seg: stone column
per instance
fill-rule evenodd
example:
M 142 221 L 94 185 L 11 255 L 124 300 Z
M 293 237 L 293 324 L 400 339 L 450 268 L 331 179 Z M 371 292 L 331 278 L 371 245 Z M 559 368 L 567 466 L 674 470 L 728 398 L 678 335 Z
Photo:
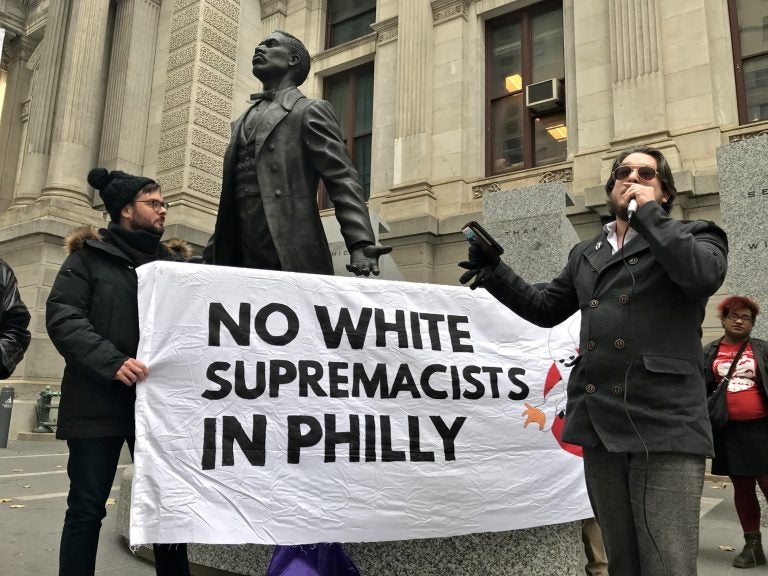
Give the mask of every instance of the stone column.
M 110 170 L 119 169 L 134 174 L 143 173 L 145 143 L 149 116 L 149 106 L 152 83 L 157 31 L 160 11 L 159 0 L 120 0 L 117 5 L 105 109 L 98 164 Z
M 431 157 L 431 107 L 433 66 L 432 48 L 433 36 L 432 10 L 428 0 L 399 0 L 398 31 L 397 79 L 395 153 L 394 183 L 428 182 L 430 177 Z
M 662 72 L 658 9 L 657 0 L 609 0 L 609 6 L 611 55 L 612 59 L 614 130 L 614 140 L 621 140 L 663 133 L 667 130 L 666 108 L 659 103 L 665 103 L 664 78 Z
M 261 16 L 264 33 L 266 36 L 275 30 L 285 30 L 287 11 L 287 0 L 260 0 Z
M 166 84 L 163 102 L 157 170 L 157 177 L 163 188 L 164 196 L 174 202 L 171 229 L 165 234 L 182 237 L 198 245 L 205 245 L 208 235 L 204 230 L 212 230 L 220 192 L 223 157 L 230 137 L 238 42 L 241 0 L 187 0 L 172 4 Z
M 91 191 L 86 182 L 86 175 L 96 162 L 98 155 L 97 141 L 102 119 L 104 88 L 101 81 L 101 72 L 106 66 L 106 43 L 110 3 L 102 0 L 73 0 L 65 52 L 62 64 L 62 73 L 60 87 L 57 97 L 48 176 L 43 195 L 67 197 L 91 206 Z
M 13 207 L 23 206 L 34 202 L 40 195 L 46 180 L 49 164 L 52 127 L 62 59 L 67 22 L 70 6 L 69 0 L 50 0 L 45 35 L 42 41 L 42 50 L 39 66 L 34 75 L 34 90 L 31 96 L 29 119 L 27 127 L 27 144 L 22 166 L 21 177 L 14 196 Z
M 4 60 L 7 54 L 8 60 L 7 81 L 0 126 L 0 211 L 4 211 L 11 203 L 17 178 L 17 171 L 24 140 L 24 124 L 22 119 L 24 103 L 28 98 L 32 73 L 27 64 L 37 44 L 33 38 L 17 36 L 6 41 L 3 52 Z

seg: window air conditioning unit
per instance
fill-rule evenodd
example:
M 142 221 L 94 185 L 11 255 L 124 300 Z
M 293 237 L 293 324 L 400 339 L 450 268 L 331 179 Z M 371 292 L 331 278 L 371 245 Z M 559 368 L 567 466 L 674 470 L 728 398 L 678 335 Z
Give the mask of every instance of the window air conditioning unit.
M 564 97 L 564 85 L 563 81 L 557 78 L 553 78 L 544 81 L 532 84 L 526 86 L 526 105 L 529 110 L 539 113 L 555 110 L 562 108 Z

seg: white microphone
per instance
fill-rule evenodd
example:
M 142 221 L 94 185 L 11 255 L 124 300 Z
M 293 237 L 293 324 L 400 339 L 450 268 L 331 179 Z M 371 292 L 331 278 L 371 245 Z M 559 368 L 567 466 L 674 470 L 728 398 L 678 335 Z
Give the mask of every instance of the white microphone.
M 638 207 L 637 201 L 633 198 L 629 201 L 627 210 L 628 220 L 629 220 L 634 216 L 636 211 Z

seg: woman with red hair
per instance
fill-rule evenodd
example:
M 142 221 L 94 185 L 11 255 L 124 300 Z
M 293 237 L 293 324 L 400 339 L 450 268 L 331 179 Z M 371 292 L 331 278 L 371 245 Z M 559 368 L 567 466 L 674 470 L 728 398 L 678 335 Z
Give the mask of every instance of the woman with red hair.
M 768 498 L 768 342 L 750 336 L 760 307 L 754 299 L 744 296 L 731 296 L 719 304 L 718 309 L 724 332 L 721 338 L 710 343 L 704 349 L 705 371 L 708 393 L 712 393 L 728 374 L 735 357 L 742 351 L 727 382 L 726 399 L 728 410 L 728 422 L 722 429 L 714 430 L 715 456 L 712 465 L 712 474 L 729 476 L 733 484 L 735 507 L 745 536 L 745 546 L 732 565 L 738 568 L 748 568 L 767 563 L 762 547 L 760 530 L 760 509 L 756 492 L 756 484 Z

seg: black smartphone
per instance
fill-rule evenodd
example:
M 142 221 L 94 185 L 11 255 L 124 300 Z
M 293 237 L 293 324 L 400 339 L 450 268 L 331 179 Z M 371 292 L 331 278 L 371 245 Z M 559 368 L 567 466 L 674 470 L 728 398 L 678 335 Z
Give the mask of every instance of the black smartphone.
M 488 256 L 492 258 L 500 257 L 504 252 L 503 247 L 478 223 L 474 221 L 470 221 L 462 227 L 461 231 L 469 242 L 480 247 L 483 252 Z

